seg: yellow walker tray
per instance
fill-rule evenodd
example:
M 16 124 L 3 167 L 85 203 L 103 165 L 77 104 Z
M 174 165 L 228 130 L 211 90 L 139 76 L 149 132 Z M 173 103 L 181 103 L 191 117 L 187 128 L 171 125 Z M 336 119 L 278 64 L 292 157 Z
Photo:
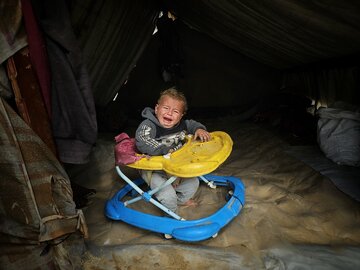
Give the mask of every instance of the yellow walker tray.
M 220 131 L 215 131 L 210 133 L 211 135 L 211 140 L 206 142 L 197 141 L 192 139 L 192 136 L 187 136 L 185 145 L 178 150 L 168 155 L 160 156 L 154 156 L 143 158 L 133 163 L 126 165 L 129 167 L 145 170 L 162 170 L 171 175 L 174 175 L 180 177 L 193 177 L 207 174 L 214 171 L 216 169 L 228 158 L 232 150 L 233 141 L 227 133 Z

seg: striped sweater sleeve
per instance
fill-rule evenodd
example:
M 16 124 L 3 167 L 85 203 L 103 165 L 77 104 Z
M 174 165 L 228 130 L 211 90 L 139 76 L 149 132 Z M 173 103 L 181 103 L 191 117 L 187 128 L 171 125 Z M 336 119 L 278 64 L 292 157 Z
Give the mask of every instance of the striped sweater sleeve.
M 136 144 L 137 149 L 142 153 L 154 156 L 157 155 L 163 155 L 168 153 L 170 149 L 171 148 L 155 140 L 156 132 L 156 128 L 153 123 L 150 122 L 145 120 L 142 124 L 140 124 L 135 134 Z

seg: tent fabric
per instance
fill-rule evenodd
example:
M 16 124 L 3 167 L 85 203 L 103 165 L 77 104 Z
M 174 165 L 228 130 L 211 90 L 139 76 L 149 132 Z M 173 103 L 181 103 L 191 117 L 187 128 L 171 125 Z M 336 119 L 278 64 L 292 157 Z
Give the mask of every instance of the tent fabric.
M 313 99 L 317 108 L 321 106 L 326 107 L 337 101 L 341 101 L 356 105 L 360 105 L 360 93 L 357 89 L 360 87 L 359 82 L 360 69 L 356 57 L 350 63 L 337 66 L 333 64 L 327 67 L 323 65 L 316 65 L 313 67 L 303 68 L 299 70 L 290 70 L 285 72 L 282 81 L 282 89 L 307 96 Z
M 54 155 L 43 142 L 3 99 L 0 99 L 0 144 L 1 148 L 0 165 L 0 245 L 2 246 L 0 254 L 0 264 L 8 269 L 26 269 L 26 263 L 30 262 L 34 265 L 53 262 L 56 257 L 52 252 L 42 258 L 38 255 L 48 247 L 54 246 L 54 250 L 65 249 L 60 243 L 65 240 L 67 236 L 77 232 L 87 236 L 87 228 L 84 216 L 82 211 L 75 209 L 70 182 L 67 174 Z M 69 260 L 69 255 L 65 257 Z
M 97 124 L 96 113 L 92 88 L 87 68 L 84 62 L 82 53 L 72 27 L 70 20 L 68 8 L 64 0 L 59 0 L 50 2 L 46 1 L 38 0 L 33 2 L 35 12 L 40 25 L 44 34 L 51 72 L 51 101 L 52 111 L 51 120 L 53 136 L 56 144 L 60 161 L 65 163 L 78 164 L 82 164 L 86 163 L 97 137 Z
M 52 135 L 50 122 L 41 90 L 41 86 L 37 80 L 35 67 L 32 64 L 32 60 L 30 57 L 29 47 L 25 47 L 16 53 L 10 58 L 7 61 L 6 65 L 8 73 L 8 78 L 10 79 L 12 88 L 11 90 L 14 94 L 16 107 L 20 116 L 34 131 L 46 144 L 52 152 L 56 154 L 56 149 Z
M 20 0 L 16 1 L 10 0 L 2 0 L 0 3 L 0 19 L 1 17 L 0 26 L 1 31 L 0 36 L 0 65 L 4 62 L 12 55 L 27 45 L 27 39 L 25 29 L 23 23 Z
M 86 1 L 72 1 L 71 12 L 74 29 L 82 48 L 91 79 L 92 83 L 95 102 L 98 106 L 106 106 L 114 97 L 128 77 L 148 43 L 155 28 L 155 20 L 159 13 L 157 3 L 151 0 L 122 1 L 111 1 L 107 0 L 95 1 L 88 0 Z
M 236 1 L 230 0 L 221 1 L 211 0 L 201 0 L 197 1 L 185 0 L 171 0 L 166 2 L 176 14 L 180 18 L 192 28 L 209 35 L 231 48 L 260 62 L 281 69 L 288 68 L 325 59 L 343 56 L 359 52 L 360 42 L 360 16 L 360 3 L 355 0 L 349 0 L 340 2 L 335 0 L 329 1 L 325 0 L 317 1 L 262 1 L 240 0 Z
M 30 57 L 37 76 L 44 103 L 47 111 L 47 117 L 50 118 L 51 116 L 51 80 L 50 69 L 46 49 L 44 38 L 35 16 L 30 0 L 21 0 L 22 11 L 24 19 L 24 23 L 26 30 L 27 38 L 29 45 Z
M 1 65 L 0 66 L 0 97 L 2 97 L 6 99 L 9 99 L 15 96 L 14 95 L 12 88 L 11 90 L 11 85 L 9 80 L 5 66 Z
M 357 0 L 333 1 L 269 1 L 232 0 L 218 1 L 189 1 L 165 0 L 159 2 L 170 10 L 189 27 L 198 31 L 225 45 L 229 48 L 258 62 L 273 68 L 287 71 L 283 85 L 295 92 L 302 92 L 324 105 L 329 104 L 340 98 L 347 102 L 356 100 L 358 83 L 356 77 L 359 73 L 356 62 L 351 58 L 358 58 L 360 45 L 360 24 L 359 20 L 360 4 Z M 129 1 L 95 1 L 72 1 L 71 16 L 76 34 L 80 41 L 93 85 L 95 103 L 99 106 L 107 106 L 129 77 L 131 71 L 136 65 L 151 37 L 161 7 L 158 2 L 145 0 Z M 336 59 L 346 57 L 351 61 L 350 65 L 343 68 L 323 69 L 317 67 L 315 71 L 305 72 L 288 70 L 308 64 L 318 63 L 330 59 Z M 192 61 L 184 59 L 186 64 Z M 310 86 L 307 81 L 313 81 Z
M 238 52 L 266 65 L 283 71 L 282 88 L 289 92 L 302 94 L 311 98 L 317 103 L 317 107 L 326 106 L 338 100 L 359 105 L 360 100 L 359 91 L 359 68 L 358 64 L 360 52 L 360 3 L 355 0 L 350 0 L 339 2 L 335 0 L 329 1 L 324 0 L 318 1 L 258 1 L 244 0 L 234 1 L 230 0 L 222 1 L 209 0 L 192 1 L 171 0 L 164 1 L 175 14 L 190 27 L 213 38 Z

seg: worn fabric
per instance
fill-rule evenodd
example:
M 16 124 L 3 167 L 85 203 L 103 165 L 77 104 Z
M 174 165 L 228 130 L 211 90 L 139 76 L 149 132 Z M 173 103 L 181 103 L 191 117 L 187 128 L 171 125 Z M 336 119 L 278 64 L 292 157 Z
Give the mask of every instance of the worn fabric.
M 327 108 L 321 107 L 317 113 L 319 117 L 317 125 L 317 135 L 318 143 L 320 148 L 327 158 L 338 164 L 342 165 L 355 166 L 360 167 L 360 107 L 352 110 L 346 108 L 345 104 L 338 104 L 341 106 L 331 106 Z
M 334 58 L 359 52 L 360 42 L 360 16 L 359 18 L 360 5 L 357 0 L 349 0 L 340 2 L 335 0 L 301 1 L 294 0 L 280 1 L 260 1 L 242 0 L 236 1 L 228 0 L 224 1 L 208 0 L 194 1 L 173 0 L 168 2 L 175 14 L 192 28 L 209 35 L 229 47 L 262 63 L 281 69 L 289 68 L 330 58 Z
M 112 101 L 121 87 L 131 74 L 148 43 L 151 38 L 155 28 L 155 21 L 158 16 L 158 5 L 156 1 L 148 0 L 139 0 L 133 1 L 121 0 L 113 1 L 103 0 L 99 1 L 85 0 L 73 0 L 71 3 L 71 16 L 75 31 L 78 35 L 92 82 L 95 102 L 99 106 L 106 106 Z
M 260 63 L 289 73 L 283 85 L 290 90 L 306 94 L 311 93 L 311 97 L 318 99 L 329 104 L 339 97 L 348 102 L 360 99 L 358 78 L 359 70 L 357 66 L 360 43 L 360 2 L 356 0 L 339 1 L 335 0 L 305 1 L 292 0 L 276 1 L 226 0 L 222 1 L 206 0 L 191 1 L 187 0 L 166 1 L 167 7 L 178 17 L 177 21 L 185 22 L 190 29 L 200 32 L 199 36 L 210 36 L 204 43 L 200 44 L 192 37 L 190 43 L 186 43 L 186 34 L 178 32 L 182 39 L 185 58 L 184 73 L 185 83 L 183 88 L 191 85 L 190 94 L 196 96 L 210 95 L 217 96 L 219 87 L 223 93 L 229 93 L 238 104 L 252 94 L 254 98 L 258 97 L 256 86 L 269 90 L 272 86 L 264 78 L 270 71 L 251 70 Z M 105 106 L 114 98 L 117 92 L 121 93 L 128 89 L 123 84 L 127 79 L 131 79 L 145 57 L 139 58 L 151 37 L 153 31 L 155 18 L 155 2 L 146 0 L 138 1 L 105 1 L 77 0 L 73 2 L 72 17 L 80 37 L 94 86 L 95 100 L 98 105 Z M 245 58 L 234 57 L 233 61 L 236 65 L 233 70 L 209 68 L 208 63 L 218 53 L 212 52 L 207 55 L 202 55 L 202 51 L 213 50 L 209 45 L 213 41 L 217 41 L 237 52 Z M 154 77 L 160 77 L 156 64 L 157 58 L 153 57 L 144 68 L 139 80 L 143 82 L 144 73 L 149 73 L 149 65 L 155 71 L 145 93 L 151 88 L 158 89 L 154 84 Z M 151 46 L 155 48 L 151 55 L 159 55 L 158 32 L 154 35 Z M 323 61 L 330 66 L 323 70 L 313 66 Z M 196 79 L 206 69 L 206 78 L 189 80 L 194 73 Z M 305 64 L 305 72 L 296 72 L 296 68 Z M 245 62 L 247 66 L 239 74 L 233 73 L 242 67 Z M 247 63 L 247 56 L 257 61 L 253 63 Z M 200 105 L 203 106 L 210 101 L 200 99 Z M 214 80 L 214 77 L 224 77 L 223 81 Z M 346 57 L 344 62 L 336 62 L 341 57 Z M 136 90 L 143 89 L 143 84 L 138 84 Z M 251 78 L 261 78 L 260 83 Z M 235 76 L 235 82 L 227 84 Z M 252 85 L 247 85 L 248 80 L 252 80 Z M 348 62 L 352 62 L 352 66 L 346 67 Z M 193 61 L 199 57 L 200 63 Z M 241 92 L 247 92 L 244 98 Z M 136 96 L 137 105 L 140 99 Z M 220 96 L 217 101 L 223 102 Z M 212 88 L 217 89 L 210 94 Z M 277 90 L 280 83 L 276 83 Z M 220 53 L 219 57 L 226 56 Z M 216 61 L 221 64 L 221 60 Z
M 38 82 L 39 83 L 42 96 L 47 112 L 47 117 L 50 118 L 51 116 L 51 79 L 50 68 L 46 50 L 45 42 L 41 30 L 39 26 L 36 18 L 31 4 L 31 0 L 21 0 L 22 11 L 24 19 L 24 23 L 26 30 L 27 38 L 29 46 L 29 52 L 33 68 L 34 68 Z
M 81 164 L 88 162 L 89 155 L 93 148 L 97 137 L 97 128 L 96 113 L 90 79 L 82 57 L 82 52 L 72 28 L 67 7 L 65 1 L 60 0 L 49 2 L 48 1 L 36 0 L 34 5 L 39 23 L 44 33 L 50 64 L 52 80 L 52 114 L 51 118 L 54 139 L 57 146 L 59 159 L 64 163 Z
M 23 23 L 23 19 L 21 9 L 21 0 L 2 0 L 0 3 L 0 30 L 0 65 L 4 62 L 11 56 L 24 47 L 28 44 L 25 29 Z
M 5 68 L 4 65 L 0 65 L 0 96 L 4 98 L 5 99 L 9 99 L 13 97 L 14 96 L 7 73 Z
M 35 68 L 32 64 L 32 60 L 29 53 L 29 47 L 25 47 L 18 52 L 11 58 L 7 61 L 7 66 L 9 77 L 11 81 L 12 89 L 14 92 L 16 106 L 20 116 L 44 142 L 55 155 L 57 152 L 53 139 L 51 130 L 51 126 L 44 101 L 36 74 Z
M 125 165 L 136 162 L 136 161 L 141 159 L 142 157 L 141 155 L 137 155 L 137 151 L 136 147 L 135 140 L 134 138 L 130 138 L 128 134 L 124 133 L 121 133 L 115 137 L 115 142 L 116 144 L 114 148 L 115 162 L 116 165 Z
M 0 104 L 0 146 L 1 150 L 0 163 L 0 265 L 8 269 L 35 269 L 38 265 L 38 269 L 46 269 L 54 262 L 56 255 L 64 246 L 62 245 L 68 236 L 77 232 L 87 235 L 87 228 L 82 211 L 75 209 L 70 182 L 66 173 L 54 155 L 43 142 L 12 109 L 2 98 Z M 61 254 L 69 259 L 69 255 L 66 249 L 61 251 Z M 38 255 L 44 251 L 44 258 Z

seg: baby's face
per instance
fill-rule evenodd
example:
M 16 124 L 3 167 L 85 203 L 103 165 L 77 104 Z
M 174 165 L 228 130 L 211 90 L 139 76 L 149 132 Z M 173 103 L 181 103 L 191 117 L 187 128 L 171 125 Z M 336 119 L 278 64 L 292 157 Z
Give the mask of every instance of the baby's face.
M 184 103 L 181 101 L 173 98 L 169 96 L 164 96 L 160 101 L 155 107 L 155 113 L 157 118 L 162 126 L 166 128 L 171 128 L 175 126 L 181 119 L 183 115 L 184 107 Z

